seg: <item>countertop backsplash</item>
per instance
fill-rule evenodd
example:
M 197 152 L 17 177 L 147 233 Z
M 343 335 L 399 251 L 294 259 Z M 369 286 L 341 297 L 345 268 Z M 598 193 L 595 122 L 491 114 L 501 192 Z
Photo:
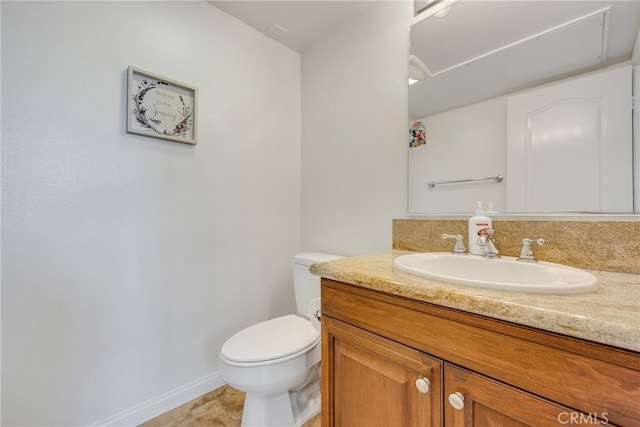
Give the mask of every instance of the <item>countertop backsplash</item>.
M 545 245 L 534 247 L 535 255 L 538 260 L 563 264 L 584 269 L 636 274 L 640 274 L 640 221 L 513 220 L 493 218 L 493 227 L 495 231 L 494 238 L 501 255 L 518 257 L 521 247 L 523 238 L 545 238 Z M 467 248 L 467 220 L 453 219 L 394 219 L 393 224 L 393 249 L 427 252 L 447 252 L 452 250 L 454 241 L 441 239 L 441 233 L 464 235 Z

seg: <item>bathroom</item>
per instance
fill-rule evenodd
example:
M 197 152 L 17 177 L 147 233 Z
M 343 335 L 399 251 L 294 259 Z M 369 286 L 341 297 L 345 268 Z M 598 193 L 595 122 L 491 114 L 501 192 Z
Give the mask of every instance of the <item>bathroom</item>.
M 407 217 L 407 26 L 413 10 L 409 2 L 374 2 L 298 53 L 205 2 L 1 2 L 2 36 L 2 425 L 136 425 L 222 385 L 218 372 L 218 351 L 228 336 L 246 326 L 294 310 L 291 255 L 308 250 L 346 255 L 389 251 L 392 243 L 392 220 Z M 195 146 L 126 134 L 126 68 L 131 65 L 198 87 L 198 142 Z

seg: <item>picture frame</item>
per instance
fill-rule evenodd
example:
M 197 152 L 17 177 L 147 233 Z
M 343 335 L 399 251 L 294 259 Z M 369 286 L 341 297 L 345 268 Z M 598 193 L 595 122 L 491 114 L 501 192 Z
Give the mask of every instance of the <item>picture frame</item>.
M 156 138 L 193 145 L 197 144 L 197 111 L 198 91 L 197 87 L 185 84 L 129 65 L 128 70 L 127 115 L 127 133 Z

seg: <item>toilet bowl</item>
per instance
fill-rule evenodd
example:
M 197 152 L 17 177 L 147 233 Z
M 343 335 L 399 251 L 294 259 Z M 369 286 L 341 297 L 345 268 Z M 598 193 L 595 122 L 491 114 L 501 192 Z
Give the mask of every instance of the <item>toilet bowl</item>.
M 313 253 L 306 253 L 294 256 L 294 285 L 298 313 L 283 316 L 255 324 L 238 332 L 225 342 L 220 352 L 219 373 L 222 379 L 231 386 L 246 393 L 241 426 L 265 426 L 300 426 L 320 412 L 320 335 L 318 323 L 310 321 L 309 314 L 320 308 L 320 278 L 312 275 L 308 269 L 311 264 L 341 258 L 333 255 Z

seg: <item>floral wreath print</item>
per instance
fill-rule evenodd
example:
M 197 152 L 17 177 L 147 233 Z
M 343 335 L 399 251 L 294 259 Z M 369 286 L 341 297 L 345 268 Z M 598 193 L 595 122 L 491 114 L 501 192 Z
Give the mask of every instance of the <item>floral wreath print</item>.
M 162 121 L 155 119 L 154 110 L 149 118 L 147 109 L 142 105 L 146 94 L 150 91 L 164 85 L 168 85 L 168 83 L 161 81 L 147 81 L 145 78 L 138 86 L 138 92 L 131 95 L 134 103 L 132 113 L 135 117 L 137 122 L 144 128 L 163 135 L 187 137 L 187 133 L 193 125 L 193 113 L 183 100 L 182 96 L 178 96 L 182 104 L 182 109 L 179 114 L 181 120 L 177 123 L 173 129 L 169 130 L 165 129 L 161 131 L 158 128 Z
M 426 145 L 426 130 L 425 126 L 422 122 L 418 121 L 413 123 L 409 131 L 410 139 L 410 145 L 409 143 L 410 148 L 414 148 L 422 145 Z

